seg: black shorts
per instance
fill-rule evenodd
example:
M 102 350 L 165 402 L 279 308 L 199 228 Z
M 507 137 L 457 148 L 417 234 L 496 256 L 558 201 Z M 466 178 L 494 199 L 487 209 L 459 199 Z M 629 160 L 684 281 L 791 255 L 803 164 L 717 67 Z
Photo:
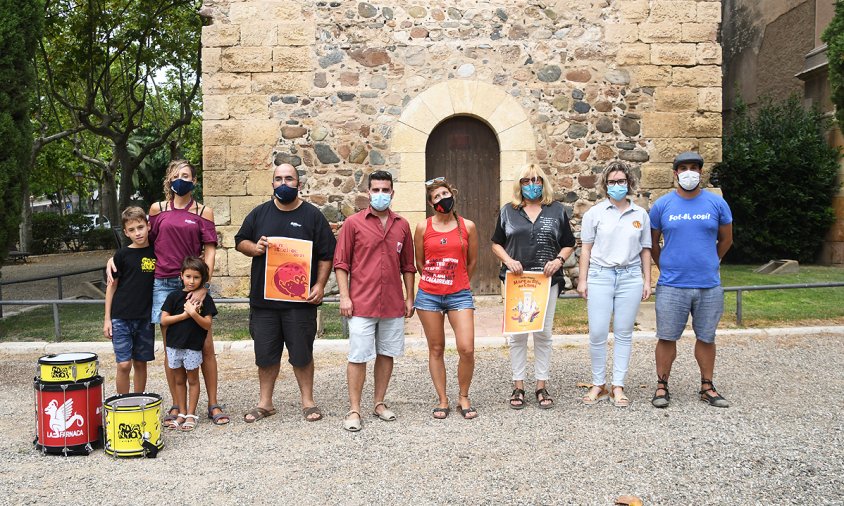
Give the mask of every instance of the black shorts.
M 289 363 L 295 367 L 305 367 L 313 361 L 313 344 L 315 339 L 317 327 L 316 321 L 317 315 L 317 306 L 303 303 L 301 308 L 289 309 L 280 309 L 250 308 L 249 331 L 254 342 L 255 362 L 258 367 L 267 367 L 276 365 L 280 363 L 284 345 L 288 348 Z

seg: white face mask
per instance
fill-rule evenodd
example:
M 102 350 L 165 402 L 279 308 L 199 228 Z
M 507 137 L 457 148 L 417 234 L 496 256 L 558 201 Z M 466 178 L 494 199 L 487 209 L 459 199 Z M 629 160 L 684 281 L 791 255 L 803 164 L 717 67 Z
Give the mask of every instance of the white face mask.
M 692 191 L 699 185 L 700 181 L 700 173 L 692 170 L 688 170 L 678 174 L 679 185 L 686 191 Z

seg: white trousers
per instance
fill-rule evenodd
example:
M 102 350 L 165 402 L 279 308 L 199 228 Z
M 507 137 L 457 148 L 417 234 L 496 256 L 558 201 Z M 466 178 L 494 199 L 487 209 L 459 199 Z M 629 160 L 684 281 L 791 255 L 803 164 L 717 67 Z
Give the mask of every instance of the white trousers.
M 544 323 L 544 330 L 540 332 L 517 334 L 510 335 L 508 340 L 513 377 L 513 381 L 521 381 L 526 379 L 527 368 L 528 336 L 533 333 L 534 353 L 535 358 L 534 371 L 535 379 L 539 381 L 547 381 L 549 377 L 552 348 L 552 328 L 557 299 L 560 289 L 560 284 L 551 287 Z

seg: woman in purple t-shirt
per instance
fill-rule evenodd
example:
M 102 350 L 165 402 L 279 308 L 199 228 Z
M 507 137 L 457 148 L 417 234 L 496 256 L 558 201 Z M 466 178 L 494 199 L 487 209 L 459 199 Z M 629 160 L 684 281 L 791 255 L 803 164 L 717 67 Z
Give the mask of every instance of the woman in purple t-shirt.
M 217 238 L 212 209 L 195 201 L 192 194 L 196 181 L 196 170 L 187 160 L 174 160 L 169 164 L 164 180 L 165 201 L 152 204 L 149 211 L 150 225 L 150 242 L 154 243 L 157 260 L 154 276 L 152 322 L 160 325 L 161 307 L 170 292 L 183 289 L 179 275 L 181 265 L 185 257 L 196 256 L 202 258 L 208 267 L 209 275 L 213 275 Z M 218 372 L 212 335 L 209 331 L 203 350 L 202 370 L 208 396 L 208 417 L 217 425 L 227 424 L 230 420 L 217 402 Z M 206 282 L 203 287 L 192 292 L 189 297 L 202 301 L 211 285 Z M 176 418 L 179 410 L 172 406 L 165 417 L 165 422 Z M 172 371 L 165 360 L 165 371 L 172 395 Z M 109 269 L 113 269 L 110 260 Z

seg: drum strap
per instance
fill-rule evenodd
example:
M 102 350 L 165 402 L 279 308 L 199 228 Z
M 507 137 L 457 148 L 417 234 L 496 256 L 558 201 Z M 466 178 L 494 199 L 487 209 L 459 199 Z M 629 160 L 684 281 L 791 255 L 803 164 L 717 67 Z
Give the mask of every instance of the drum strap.
M 145 451 L 145 458 L 156 458 L 158 451 L 158 447 L 145 438 L 142 445 Z

